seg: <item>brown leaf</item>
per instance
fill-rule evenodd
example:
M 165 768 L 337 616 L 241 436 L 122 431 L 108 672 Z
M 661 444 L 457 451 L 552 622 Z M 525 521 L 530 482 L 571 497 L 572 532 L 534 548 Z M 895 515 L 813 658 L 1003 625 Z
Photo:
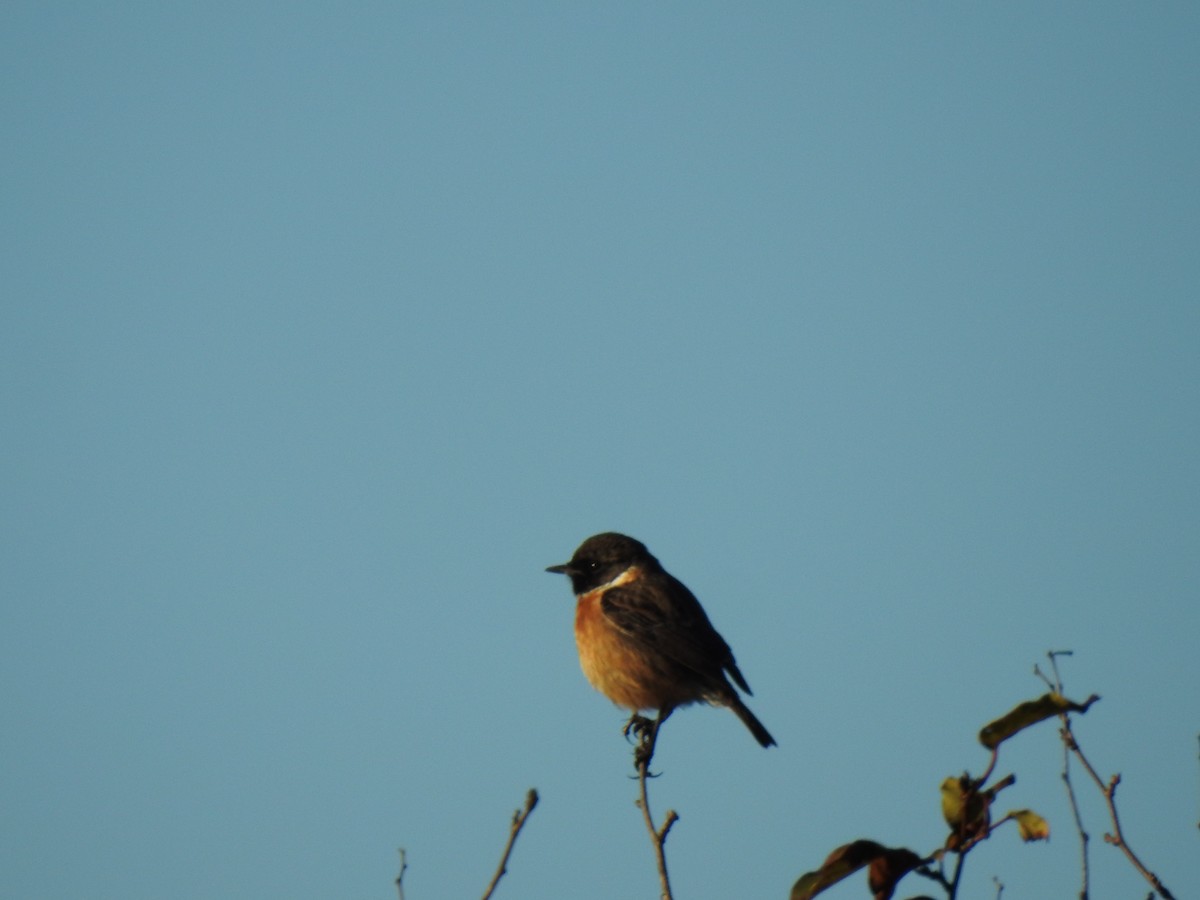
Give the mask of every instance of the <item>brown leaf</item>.
M 905 848 L 898 848 L 889 850 L 871 861 L 868 872 L 868 885 L 876 900 L 891 900 L 896 886 L 902 877 L 923 863 L 922 858 L 915 853 Z
M 1094 694 L 1081 704 L 1074 702 L 1055 692 L 1050 692 L 1035 700 L 1022 703 L 1005 715 L 984 726 L 979 733 L 979 741 L 986 748 L 994 750 L 1004 741 L 1028 727 L 1046 719 L 1067 712 L 1085 713 L 1092 704 L 1101 698 Z
M 887 852 L 887 848 L 875 842 L 867 840 L 859 840 L 835 849 L 826 859 L 819 870 L 802 875 L 793 886 L 789 900 L 809 900 L 828 888 Z

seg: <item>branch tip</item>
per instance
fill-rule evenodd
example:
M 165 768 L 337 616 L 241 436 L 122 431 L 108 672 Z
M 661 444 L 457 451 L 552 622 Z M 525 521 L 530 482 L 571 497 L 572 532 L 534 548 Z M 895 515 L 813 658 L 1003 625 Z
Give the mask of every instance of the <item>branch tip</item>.
M 536 789 L 532 788 L 527 792 L 524 808 L 514 812 L 512 819 L 509 836 L 502 855 L 500 863 L 491 881 L 483 894 L 483 900 L 489 900 L 502 878 L 507 872 L 507 865 L 513 849 L 515 842 L 530 814 L 537 804 L 539 799 Z

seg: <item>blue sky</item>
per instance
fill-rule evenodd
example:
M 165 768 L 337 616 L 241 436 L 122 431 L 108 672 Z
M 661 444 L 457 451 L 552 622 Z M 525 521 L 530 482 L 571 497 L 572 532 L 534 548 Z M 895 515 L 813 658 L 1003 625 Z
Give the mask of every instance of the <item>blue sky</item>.
M 542 792 L 499 897 L 653 897 L 657 887 L 616 709 L 589 688 L 576 664 L 568 583 L 542 572 L 598 530 L 633 533 L 698 594 L 756 692 L 750 704 L 780 743 L 763 752 L 727 710 L 685 709 L 663 731 L 651 801 L 681 814 L 667 849 L 678 897 L 780 897 L 835 846 L 863 836 L 928 852 L 943 838 L 936 788 L 947 775 L 985 767 L 978 727 L 1043 688 L 1030 671 L 1048 649 L 1069 649 L 1068 694 L 1104 696 L 1076 728 L 1101 773 L 1123 773 L 1119 799 L 1129 840 L 1179 897 L 1199 894 L 1200 570 L 1200 14 L 1192 4 L 661 4 L 115 4 L 8 4 L 0 15 L 2 213 L 0 651 L 0 894 L 20 898 L 391 898 L 400 846 L 406 847 L 408 900 L 482 893 L 527 787 Z M 1000 806 L 1036 808 L 1052 821 L 1052 843 L 1028 847 L 1002 833 L 968 860 L 969 895 L 1059 896 L 1078 890 L 1078 850 L 1060 780 L 1061 748 L 1049 723 L 1005 745 L 1000 767 L 1019 776 Z M 1102 837 L 1104 809 L 1088 795 L 1094 898 L 1142 896 L 1147 888 Z M 865 896 L 859 880 L 829 896 Z

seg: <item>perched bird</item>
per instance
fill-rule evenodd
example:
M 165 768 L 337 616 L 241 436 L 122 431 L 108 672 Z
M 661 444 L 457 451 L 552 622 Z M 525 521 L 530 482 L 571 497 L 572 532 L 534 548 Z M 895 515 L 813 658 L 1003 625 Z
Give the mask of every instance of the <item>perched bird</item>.
M 668 573 L 640 541 L 611 531 L 593 536 L 582 543 L 568 563 L 548 567 L 546 571 L 569 576 L 577 601 L 574 630 L 582 669 L 591 684 L 616 704 L 633 711 L 625 734 L 633 730 L 648 741 L 650 755 L 659 728 L 675 708 L 700 701 L 732 709 L 763 747 L 775 745 L 773 737 L 745 705 L 729 679 L 747 694 L 752 694 L 727 644 L 713 627 L 697 599 L 685 585 Z M 639 715 L 639 710 L 658 710 L 657 719 L 651 721 Z

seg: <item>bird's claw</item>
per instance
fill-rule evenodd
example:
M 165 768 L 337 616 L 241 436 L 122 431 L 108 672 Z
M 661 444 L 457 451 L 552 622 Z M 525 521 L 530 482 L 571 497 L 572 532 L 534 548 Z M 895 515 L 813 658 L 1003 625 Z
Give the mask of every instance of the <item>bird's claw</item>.
M 633 757 L 635 769 L 640 774 L 644 771 L 648 777 L 657 777 L 647 771 L 655 750 L 658 728 L 660 720 L 647 718 L 635 712 L 626 724 L 624 730 L 624 734 L 628 740 L 633 736 L 636 740 Z
M 644 743 L 649 735 L 653 735 L 655 728 L 655 721 L 645 717 L 635 712 L 627 722 L 623 730 L 624 735 L 628 740 L 631 734 L 636 736 L 639 741 Z
M 652 743 L 643 740 L 634 750 L 634 761 L 635 769 L 639 775 L 644 771 L 647 778 L 656 778 L 661 773 L 653 773 L 649 771 L 649 767 L 654 751 L 654 747 Z

